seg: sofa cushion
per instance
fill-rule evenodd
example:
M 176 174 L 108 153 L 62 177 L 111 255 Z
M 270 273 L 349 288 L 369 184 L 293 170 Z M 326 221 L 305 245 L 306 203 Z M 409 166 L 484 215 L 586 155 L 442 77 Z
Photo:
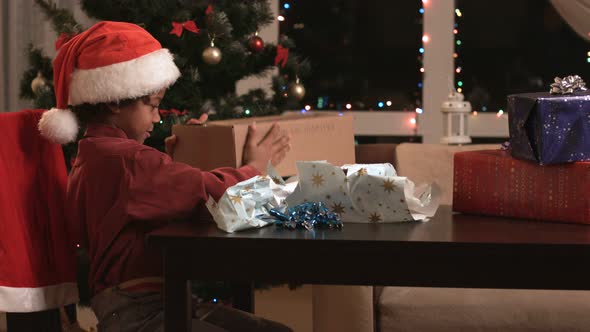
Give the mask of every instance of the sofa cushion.
M 381 143 L 383 144 L 361 144 L 355 146 L 355 155 L 356 163 L 368 164 L 375 163 L 389 163 L 396 167 L 396 150 L 397 144 Z
M 517 290 L 432 288 L 397 287 L 385 287 L 377 299 L 378 305 L 377 324 L 380 331 L 396 332 L 407 331 L 435 331 L 439 332 L 452 331 L 500 331 L 504 332 L 517 331 L 590 331 L 590 291 Z
M 351 286 L 313 285 L 313 293 L 312 297 L 313 307 L 313 332 L 374 332 L 374 308 L 373 287 L 369 286 Z
M 396 169 L 399 175 L 407 177 L 417 185 L 424 183 L 436 182 L 440 187 L 442 191 L 441 204 L 446 205 L 452 204 L 453 172 L 453 157 L 456 152 L 480 150 L 499 149 L 500 145 L 496 144 L 455 146 L 438 144 L 426 144 L 404 143 L 397 146 L 396 151 L 396 155 L 397 165 Z

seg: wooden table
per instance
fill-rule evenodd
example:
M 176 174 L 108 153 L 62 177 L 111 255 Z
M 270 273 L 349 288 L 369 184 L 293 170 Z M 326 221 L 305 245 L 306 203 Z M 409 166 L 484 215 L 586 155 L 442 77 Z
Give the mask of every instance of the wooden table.
M 218 230 L 214 225 L 183 223 L 171 224 L 150 234 L 148 238 L 149 244 L 161 248 L 164 256 L 165 289 L 164 294 L 166 331 L 190 331 L 190 302 L 187 296 L 188 280 L 224 280 L 238 282 L 289 282 L 324 284 L 486 288 L 551 289 L 569 289 L 590 290 L 590 226 L 584 225 L 526 221 L 502 218 L 452 214 L 450 206 L 441 206 L 432 221 L 424 223 L 372 224 L 345 224 L 343 230 L 290 231 L 273 226 L 230 234 Z M 253 309 L 251 291 L 246 289 L 241 309 Z

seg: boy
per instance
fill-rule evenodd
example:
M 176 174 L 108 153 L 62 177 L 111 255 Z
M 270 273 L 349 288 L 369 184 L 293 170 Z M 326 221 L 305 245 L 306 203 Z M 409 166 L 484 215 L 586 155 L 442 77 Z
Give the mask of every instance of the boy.
M 158 252 L 146 247 L 144 239 L 147 233 L 173 219 L 188 216 L 198 211 L 211 194 L 217 200 L 229 186 L 264 172 L 268 161 L 275 164 L 282 160 L 289 148 L 289 140 L 275 125 L 265 137 L 261 137 L 254 125 L 250 126 L 244 153 L 244 166 L 238 169 L 226 168 L 205 172 L 171 160 L 169 156 L 142 144 L 160 119 L 158 107 L 168 87 L 174 83 L 180 74 L 169 52 L 145 30 L 134 24 L 118 22 L 100 22 L 63 44 L 54 62 L 54 78 L 57 107 L 45 113 L 38 127 L 45 137 L 62 144 L 76 139 L 79 121 L 87 127 L 84 138 L 80 140 L 77 157 L 69 175 L 67 199 L 71 220 L 79 230 L 82 245 L 88 249 L 90 257 L 90 287 L 93 294 L 92 307 L 99 319 L 99 331 L 163 331 L 161 260 Z M 198 306 L 192 330 L 205 331 L 288 331 L 287 327 L 235 310 L 217 306 Z M 167 139 L 167 151 L 172 151 L 176 138 Z M 195 123 L 203 123 L 207 118 L 203 116 Z M 73 104 L 73 112 L 66 108 Z

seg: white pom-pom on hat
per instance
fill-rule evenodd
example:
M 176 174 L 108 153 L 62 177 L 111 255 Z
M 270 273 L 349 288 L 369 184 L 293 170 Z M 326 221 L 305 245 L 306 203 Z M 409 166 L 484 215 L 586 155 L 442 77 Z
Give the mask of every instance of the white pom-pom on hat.
M 79 129 L 79 125 L 75 114 L 69 109 L 63 109 L 53 108 L 50 110 L 43 113 L 38 126 L 40 131 L 43 136 L 53 142 L 60 144 L 64 144 L 72 142 L 76 140 Z

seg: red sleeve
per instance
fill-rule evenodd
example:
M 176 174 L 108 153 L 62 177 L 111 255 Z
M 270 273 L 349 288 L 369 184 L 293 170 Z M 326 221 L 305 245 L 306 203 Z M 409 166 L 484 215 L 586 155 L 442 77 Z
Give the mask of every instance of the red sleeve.
M 201 203 L 207 201 L 210 194 L 216 201 L 220 198 L 227 188 L 259 174 L 253 166 L 245 166 L 237 169 L 233 168 L 220 168 L 210 172 L 202 171 L 182 163 L 172 161 L 169 156 L 156 150 L 147 148 L 137 152 L 134 159 L 127 168 L 129 183 L 128 213 L 131 218 L 142 220 L 158 220 L 183 217 L 191 213 Z

